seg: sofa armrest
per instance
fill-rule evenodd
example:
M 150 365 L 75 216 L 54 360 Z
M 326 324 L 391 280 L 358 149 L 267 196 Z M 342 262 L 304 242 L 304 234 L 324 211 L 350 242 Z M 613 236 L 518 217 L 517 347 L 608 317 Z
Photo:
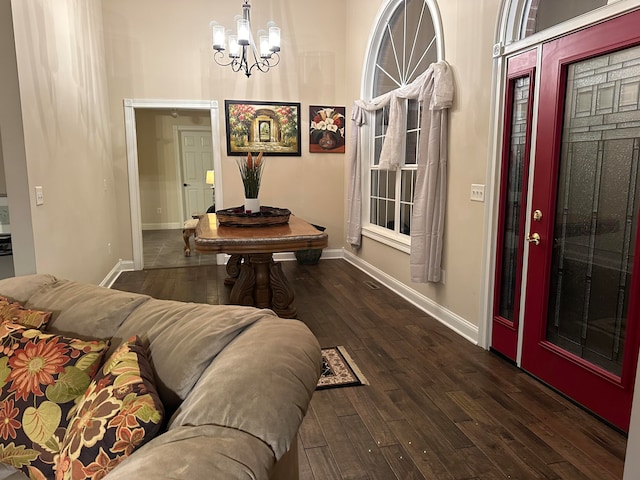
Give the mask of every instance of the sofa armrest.
M 196 479 L 255 480 L 268 480 L 270 472 L 275 461 L 272 450 L 258 439 L 240 431 L 213 425 L 204 425 L 196 427 L 184 426 L 164 433 L 139 449 L 106 476 L 105 480 L 192 480 Z
M 319 342 L 305 324 L 296 320 L 286 320 L 274 317 L 258 321 L 233 340 L 212 362 L 169 422 L 168 430 L 185 425 L 198 425 L 211 424 L 224 426 L 248 433 L 260 439 L 270 446 L 278 460 L 290 449 L 307 410 L 320 374 L 322 360 Z

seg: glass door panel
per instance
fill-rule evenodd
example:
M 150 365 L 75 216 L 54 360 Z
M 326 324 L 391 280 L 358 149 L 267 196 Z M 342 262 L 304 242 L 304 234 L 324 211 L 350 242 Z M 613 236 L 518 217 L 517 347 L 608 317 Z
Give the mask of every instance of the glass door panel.
M 527 133 L 529 92 L 530 81 L 529 77 L 516 79 L 514 87 L 513 109 L 510 144 L 510 151 L 507 175 L 507 188 L 505 201 L 504 230 L 502 236 L 502 265 L 500 277 L 500 295 L 498 305 L 498 315 L 502 318 L 513 323 L 517 320 L 515 314 L 517 301 L 519 297 L 516 279 L 519 269 L 519 252 L 522 241 L 521 234 L 521 220 L 522 198 Z
M 518 323 L 522 270 L 524 233 L 528 178 L 533 94 L 533 77 L 538 50 L 533 50 L 509 59 L 508 65 L 507 110 L 505 115 L 500 200 L 499 227 L 497 244 L 495 291 L 491 348 L 512 360 L 516 360 L 518 341 Z
M 640 137 L 640 46 L 573 64 L 568 67 L 564 123 L 554 232 L 549 304 L 547 319 L 547 340 L 617 376 L 621 376 L 631 273 L 633 264 L 639 193 L 638 168 Z

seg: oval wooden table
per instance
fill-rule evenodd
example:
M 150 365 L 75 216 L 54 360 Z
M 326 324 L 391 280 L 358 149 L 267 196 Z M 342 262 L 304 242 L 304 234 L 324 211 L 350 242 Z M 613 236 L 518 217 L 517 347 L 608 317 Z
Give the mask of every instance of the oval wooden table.
M 226 267 L 229 278 L 224 282 L 233 285 L 229 300 L 234 304 L 270 308 L 282 318 L 295 318 L 297 312 L 293 305 L 294 293 L 279 264 L 273 260 L 273 253 L 282 252 L 294 252 L 300 250 L 324 248 L 328 245 L 328 235 L 307 222 L 291 214 L 288 224 L 272 226 L 259 226 L 243 227 L 219 225 L 215 214 L 206 214 L 200 218 L 196 230 L 194 242 L 196 251 L 203 253 L 225 253 L 231 256 Z

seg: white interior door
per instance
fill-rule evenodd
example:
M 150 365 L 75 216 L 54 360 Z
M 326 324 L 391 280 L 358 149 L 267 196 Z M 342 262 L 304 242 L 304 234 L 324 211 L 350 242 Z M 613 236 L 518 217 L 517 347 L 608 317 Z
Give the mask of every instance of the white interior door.
M 184 210 L 183 215 L 185 220 L 196 214 L 203 214 L 213 202 L 211 186 L 205 183 L 207 170 L 213 170 L 213 156 L 210 132 L 182 130 L 180 134 L 182 182 L 183 186 L 182 190 Z

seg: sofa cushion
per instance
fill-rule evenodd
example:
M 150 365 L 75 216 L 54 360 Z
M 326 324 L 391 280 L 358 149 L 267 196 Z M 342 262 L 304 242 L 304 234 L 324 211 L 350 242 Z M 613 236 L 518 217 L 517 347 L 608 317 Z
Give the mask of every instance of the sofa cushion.
M 0 294 L 20 303 L 23 304 L 38 290 L 47 284 L 51 284 L 57 281 L 55 276 L 47 274 L 35 274 L 33 275 L 28 275 L 8 278 L 0 280 Z
M 39 478 L 42 474 L 49 479 L 53 474 L 54 457 L 60 449 L 60 445 L 67 423 L 67 415 L 74 405 L 75 400 L 85 392 L 96 372 L 108 343 L 104 341 L 86 341 L 45 333 L 35 329 L 27 329 L 16 324 L 6 323 L 0 325 L 0 460 L 22 470 L 27 474 Z
M 48 327 L 49 331 L 65 335 L 89 339 L 112 337 L 121 324 L 134 309 L 148 300 L 149 296 L 118 291 L 94 285 L 84 284 L 66 280 L 60 280 L 44 285 L 30 296 L 25 305 L 30 308 L 52 311 L 53 315 Z
M 250 325 L 261 319 L 278 319 L 271 310 L 262 310 L 251 307 L 229 306 L 217 306 L 152 299 L 137 308 L 116 333 L 112 341 L 115 346 L 122 340 L 137 334 L 148 342 L 159 393 L 163 403 L 168 412 L 175 410 L 189 393 L 205 369 L 211 362 L 227 345 Z
M 12 302 L 4 296 L 0 296 L 0 322 L 7 322 L 15 323 L 31 328 L 39 329 L 43 330 L 47 324 L 51 317 L 51 312 L 48 312 L 24 308 L 18 302 Z
M 152 370 L 146 355 L 146 351 L 138 337 L 133 337 L 119 347 L 104 364 L 77 405 L 72 412 L 56 468 L 56 479 L 101 478 L 132 453 L 132 451 L 154 437 L 160 429 L 163 417 L 163 408 L 154 386 Z

